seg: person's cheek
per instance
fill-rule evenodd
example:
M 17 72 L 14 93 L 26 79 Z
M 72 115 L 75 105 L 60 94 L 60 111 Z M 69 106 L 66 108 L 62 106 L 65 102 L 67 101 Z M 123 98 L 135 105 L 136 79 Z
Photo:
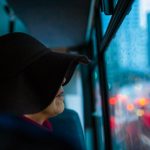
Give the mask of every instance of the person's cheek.
M 56 105 L 58 113 L 62 112 L 64 109 L 64 104 L 63 100 L 60 100 L 60 99 L 56 101 Z

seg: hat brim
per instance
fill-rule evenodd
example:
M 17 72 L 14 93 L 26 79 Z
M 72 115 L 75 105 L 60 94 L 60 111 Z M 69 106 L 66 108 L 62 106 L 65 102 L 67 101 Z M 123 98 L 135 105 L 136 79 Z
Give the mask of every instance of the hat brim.
M 0 110 L 3 112 L 4 111 L 19 114 L 26 114 L 39 112 L 46 108 L 53 100 L 57 93 L 61 85 L 64 78 L 65 76 L 66 80 L 67 81 L 63 84 L 65 85 L 69 82 L 77 65 L 77 64 L 81 63 L 83 64 L 87 64 L 89 63 L 89 59 L 83 55 L 79 55 L 59 53 L 53 52 L 48 49 L 47 48 L 47 53 L 43 55 L 27 66 L 15 77 L 10 81 L 8 80 L 7 84 L 5 84 L 6 91 L 8 91 L 8 93 L 4 93 L 4 98 L 6 99 L 5 104 L 6 102 L 7 106 L 1 105 Z
M 65 77 L 67 79 L 63 85 L 66 85 L 70 80 L 77 65 L 77 64 L 81 63 L 83 64 L 87 64 L 89 63 L 89 59 L 86 56 L 62 53 L 50 52 L 43 56 L 27 68 L 25 72 L 26 75 L 24 76 L 27 76 L 34 87 L 33 88 L 37 94 L 39 98 L 40 106 L 39 104 L 39 110 L 43 110 L 42 109 L 47 107 L 53 100 L 57 93 Z M 38 106 L 36 106 L 34 107 L 37 107 L 38 109 Z

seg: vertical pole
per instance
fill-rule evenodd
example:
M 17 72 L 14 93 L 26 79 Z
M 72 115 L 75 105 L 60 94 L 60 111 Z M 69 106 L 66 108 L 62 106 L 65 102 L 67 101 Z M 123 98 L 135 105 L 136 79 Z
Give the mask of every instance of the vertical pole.
M 100 19 L 100 14 L 98 6 L 95 13 L 95 21 L 96 33 L 97 41 L 98 57 L 98 63 L 100 79 L 100 91 L 102 99 L 102 110 L 103 118 L 104 132 L 104 136 L 105 150 L 112 150 L 112 146 L 111 133 L 109 112 L 108 94 L 107 79 L 106 68 L 105 63 L 104 52 L 100 52 L 100 45 L 102 34 Z

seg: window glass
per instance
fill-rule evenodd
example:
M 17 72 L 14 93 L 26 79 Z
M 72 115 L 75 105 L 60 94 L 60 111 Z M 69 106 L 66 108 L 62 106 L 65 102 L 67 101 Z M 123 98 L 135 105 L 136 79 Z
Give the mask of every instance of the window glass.
M 0 3 L 0 35 L 1 35 L 5 34 L 9 32 L 9 19 L 8 15 L 7 15 L 5 10 L 4 7 L 5 5 L 4 0 L 1 0 Z
M 70 82 L 65 86 L 64 85 L 65 95 L 65 107 L 69 109 L 71 109 L 77 112 L 79 116 L 79 120 L 80 119 L 83 130 L 84 130 L 84 116 L 83 111 L 84 113 L 83 104 L 83 97 L 81 79 L 81 74 L 79 68 L 79 66 L 75 71 L 73 76 Z
M 109 90 L 109 94 L 110 118 L 112 135 L 113 143 L 113 149 L 116 150 L 120 149 L 123 150 L 150 150 L 150 1 L 146 0 L 136 0 L 133 4 L 132 8 L 130 12 L 126 17 L 114 38 L 111 42 L 105 54 L 105 59 L 107 71 L 107 78 Z
M 25 32 L 26 34 L 27 30 L 25 26 L 21 20 L 16 16 L 15 15 L 14 11 L 9 7 L 8 8 L 5 6 L 8 6 L 5 0 L 0 0 L 0 35 L 2 35 L 6 34 L 10 32 L 10 21 L 14 20 L 12 21 L 14 21 L 14 25 L 13 32 Z M 8 10 L 12 12 L 9 14 L 7 9 L 10 9 Z
M 102 35 L 104 35 L 106 31 L 110 21 L 111 17 L 111 15 L 105 15 L 104 11 L 103 13 L 102 11 L 101 14 L 100 14 L 102 22 L 101 21 L 102 25 Z

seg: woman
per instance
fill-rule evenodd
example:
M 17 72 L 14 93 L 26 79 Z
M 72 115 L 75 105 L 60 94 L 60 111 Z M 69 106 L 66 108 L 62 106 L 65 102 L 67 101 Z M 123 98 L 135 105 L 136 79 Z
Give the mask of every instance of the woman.
M 51 103 L 43 110 L 39 112 L 31 114 L 25 114 L 23 115 L 23 119 L 36 125 L 43 125 L 41 126 L 48 128 L 51 132 L 52 130 L 52 126 L 50 122 L 47 120 L 51 117 L 53 117 L 63 112 L 64 108 L 64 91 L 62 86 L 65 82 L 66 80 L 64 77 L 64 80 L 63 80 L 61 85 L 55 97 Z
M 22 118 L 25 122 L 29 122 L 33 125 L 45 126 L 51 129 L 51 125 L 48 121 L 48 117 L 52 117 L 60 113 L 64 110 L 64 102 L 63 94 L 64 92 L 62 86 L 66 85 L 70 80 L 77 64 L 80 63 L 86 64 L 90 62 L 87 57 L 82 55 L 77 55 L 57 53 L 52 51 L 37 40 L 31 36 L 24 33 L 12 33 L 0 37 L 0 66 L 1 70 L 0 77 L 0 113 L 7 113 L 16 114 L 23 117 Z

